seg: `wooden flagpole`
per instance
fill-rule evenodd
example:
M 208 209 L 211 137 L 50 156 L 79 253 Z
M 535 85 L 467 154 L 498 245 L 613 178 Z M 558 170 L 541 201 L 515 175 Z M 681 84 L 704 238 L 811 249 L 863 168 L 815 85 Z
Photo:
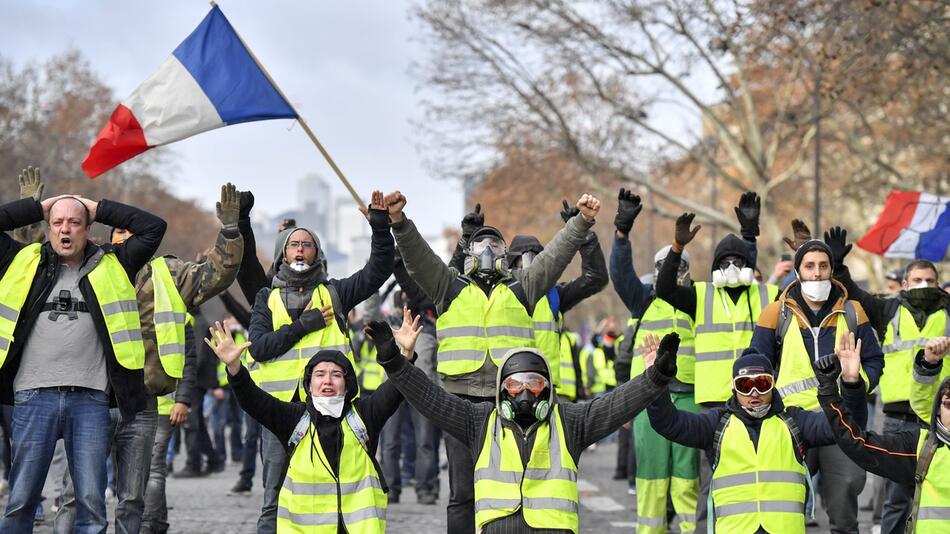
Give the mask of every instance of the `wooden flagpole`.
M 346 188 L 359 207 L 365 210 L 366 206 L 345 176 L 304 119 L 276 83 L 248 45 L 232 25 L 235 34 L 263 74 L 280 95 L 296 114 L 298 122 L 313 143 Z M 213 0 L 209 1 L 213 8 L 218 4 Z

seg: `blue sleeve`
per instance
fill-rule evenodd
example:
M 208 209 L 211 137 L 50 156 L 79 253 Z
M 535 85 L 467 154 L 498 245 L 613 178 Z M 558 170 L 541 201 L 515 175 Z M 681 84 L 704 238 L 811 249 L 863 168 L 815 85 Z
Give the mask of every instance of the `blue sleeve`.
M 722 409 L 716 409 L 700 413 L 692 413 L 675 409 L 669 394 L 664 392 L 649 406 L 647 410 L 651 425 L 656 432 L 665 438 L 684 446 L 707 450 L 713 446 L 715 430 L 723 411 Z
M 641 316 L 645 292 L 645 288 L 637 275 L 633 262 L 630 239 L 624 237 L 614 236 L 609 263 L 609 274 L 614 289 L 632 316 L 637 317 Z
M 750 347 L 769 358 L 774 368 L 777 369 L 780 362 L 777 361 L 776 338 L 776 333 L 775 329 L 766 327 L 761 325 L 756 325 L 753 332 L 752 338 L 750 342 Z

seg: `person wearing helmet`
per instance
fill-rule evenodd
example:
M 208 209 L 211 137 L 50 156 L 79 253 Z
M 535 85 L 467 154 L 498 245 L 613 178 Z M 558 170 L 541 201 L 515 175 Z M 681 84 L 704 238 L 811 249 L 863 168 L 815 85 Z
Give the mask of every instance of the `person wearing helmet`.
M 485 225 L 473 231 L 465 247 L 462 270 L 447 265 L 432 250 L 403 212 L 407 200 L 399 191 L 387 195 L 386 201 L 397 246 L 409 274 L 432 300 L 439 314 L 436 324 L 438 341 L 437 369 L 447 391 L 471 402 L 491 401 L 495 394 L 495 377 L 502 358 L 511 348 L 536 346 L 533 316 L 536 304 L 555 284 L 577 251 L 585 242 L 600 207 L 600 201 L 588 194 L 581 195 L 576 204 L 578 211 L 525 269 L 511 270 L 507 261 L 508 245 L 499 229 Z M 448 531 L 459 534 L 474 533 L 473 465 L 468 443 L 460 442 L 449 435 L 445 438 L 449 464 L 450 498 L 447 510 Z
M 394 384 L 411 404 L 445 432 L 467 446 L 466 452 L 475 459 L 473 470 L 475 501 L 475 514 L 470 529 L 486 534 L 578 533 L 577 466 L 581 453 L 589 446 L 617 429 L 652 401 L 675 374 L 678 339 L 675 333 L 664 337 L 656 353 L 656 364 L 652 370 L 607 394 L 586 403 L 559 403 L 551 382 L 551 371 L 547 361 L 537 349 L 516 347 L 508 350 L 497 366 L 493 397 L 488 401 L 472 403 L 449 393 L 430 380 L 401 355 L 387 323 L 378 322 L 369 324 L 365 332 L 377 346 L 378 360 L 389 376 L 388 384 Z

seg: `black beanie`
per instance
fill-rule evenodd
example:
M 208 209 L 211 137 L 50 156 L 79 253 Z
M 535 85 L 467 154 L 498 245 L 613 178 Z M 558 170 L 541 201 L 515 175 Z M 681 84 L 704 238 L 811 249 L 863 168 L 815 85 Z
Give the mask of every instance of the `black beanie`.
M 513 255 L 520 255 L 528 252 L 532 252 L 538 254 L 543 251 L 544 247 L 536 237 L 527 235 L 516 235 L 512 240 L 509 249 L 509 253 Z
M 729 233 L 716 245 L 711 271 L 717 271 L 720 261 L 727 256 L 735 256 L 743 258 L 746 262 L 748 267 L 753 268 L 756 266 L 750 261 L 749 244 L 734 234 Z
M 774 371 L 771 362 L 769 358 L 750 347 L 746 349 L 743 353 L 734 363 L 732 376 L 734 378 L 738 376 L 761 374 L 770 374 L 774 375 Z
M 816 251 L 824 252 L 828 257 L 829 263 L 832 263 L 833 259 L 832 250 L 823 240 L 812 239 L 805 242 L 796 250 L 794 258 L 794 270 L 798 272 L 801 263 L 805 254 L 809 252 Z
M 502 365 L 501 374 L 501 378 L 503 379 L 513 374 L 521 372 L 536 372 L 549 379 L 549 375 L 548 366 L 543 357 L 534 352 L 523 351 L 515 353 L 508 357 Z

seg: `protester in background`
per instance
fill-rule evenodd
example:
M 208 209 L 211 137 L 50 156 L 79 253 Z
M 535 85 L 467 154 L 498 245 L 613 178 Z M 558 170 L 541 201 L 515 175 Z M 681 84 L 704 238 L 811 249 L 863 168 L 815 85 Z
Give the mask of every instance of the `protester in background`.
M 183 479 L 196 478 L 223 471 L 226 465 L 218 459 L 209 431 L 205 411 L 205 398 L 208 392 L 213 390 L 218 386 L 217 369 L 217 360 L 212 352 L 203 344 L 196 344 L 196 380 L 193 395 L 194 401 L 188 413 L 184 426 L 184 438 L 187 450 L 185 468 L 174 473 L 174 477 Z M 194 317 L 194 328 L 196 332 L 204 332 L 209 328 L 211 323 L 200 307 L 192 309 L 189 313 Z
M 885 296 L 893 296 L 899 294 L 902 288 L 902 280 L 904 277 L 904 272 L 900 269 L 895 269 L 887 272 L 885 275 Z

